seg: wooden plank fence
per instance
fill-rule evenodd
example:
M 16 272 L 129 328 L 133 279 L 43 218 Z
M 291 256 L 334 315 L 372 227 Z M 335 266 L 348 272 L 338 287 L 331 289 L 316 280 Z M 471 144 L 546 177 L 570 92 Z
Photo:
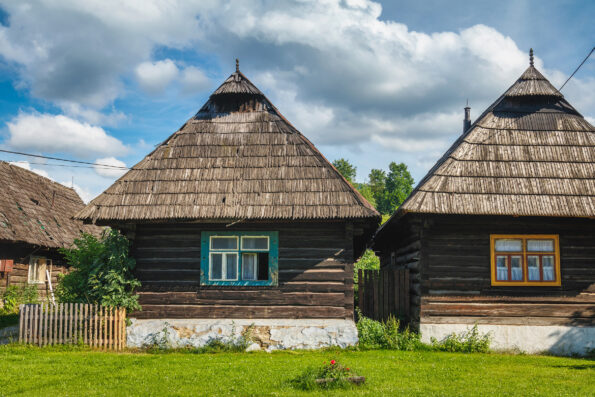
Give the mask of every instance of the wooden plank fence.
M 45 303 L 43 304 L 28 304 L 20 306 L 19 329 L 19 342 L 43 346 L 61 344 L 76 344 L 81 343 L 93 347 L 109 350 L 122 350 L 126 345 L 126 308 L 106 307 L 95 304 L 63 303 L 53 305 Z
M 386 320 L 391 314 L 397 318 L 405 321 L 409 321 L 410 311 L 410 292 L 409 269 L 397 269 L 388 267 L 377 270 L 370 270 L 358 269 L 358 293 L 359 309 L 364 316 L 377 320 Z

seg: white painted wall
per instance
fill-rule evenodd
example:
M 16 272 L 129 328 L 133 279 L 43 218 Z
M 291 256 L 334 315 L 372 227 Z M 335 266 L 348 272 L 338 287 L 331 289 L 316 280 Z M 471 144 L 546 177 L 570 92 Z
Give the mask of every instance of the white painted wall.
M 538 326 L 500 325 L 478 324 L 478 331 L 483 334 L 490 333 L 492 338 L 491 349 L 496 350 L 515 350 L 530 353 L 538 353 L 547 352 L 558 355 L 584 354 L 591 349 L 595 349 L 595 327 L 557 326 Z M 419 325 L 423 342 L 429 343 L 432 337 L 441 340 L 453 332 L 458 334 L 469 330 L 474 326 L 467 324 L 439 324 L 423 323 Z

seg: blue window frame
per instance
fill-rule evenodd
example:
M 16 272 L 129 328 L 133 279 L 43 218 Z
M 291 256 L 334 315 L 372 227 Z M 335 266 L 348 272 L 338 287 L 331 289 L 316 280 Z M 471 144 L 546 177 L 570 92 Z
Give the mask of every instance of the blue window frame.
M 242 232 L 222 231 L 212 232 L 201 232 L 201 268 L 200 285 L 242 286 L 269 286 L 278 284 L 278 232 L 274 231 L 263 232 L 259 231 Z

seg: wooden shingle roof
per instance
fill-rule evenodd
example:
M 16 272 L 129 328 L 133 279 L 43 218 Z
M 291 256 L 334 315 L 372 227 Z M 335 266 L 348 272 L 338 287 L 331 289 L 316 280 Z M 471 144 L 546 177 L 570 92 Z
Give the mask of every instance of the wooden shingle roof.
M 85 225 L 80 221 L 73 219 L 74 214 L 86 206 L 74 190 L 20 167 L 0 161 L 0 184 L 2 188 L 0 192 L 0 241 L 22 242 L 44 247 L 52 248 L 69 247 L 73 242 L 83 231 L 98 235 L 101 229 L 91 225 Z
M 595 128 L 580 115 L 532 64 L 513 85 L 477 119 L 475 123 L 460 137 L 420 182 L 409 197 L 397 211 L 396 218 L 407 212 L 419 213 L 575 217 L 595 217 Z
M 293 220 L 367 218 L 377 221 L 380 215 L 339 173 L 310 142 L 285 119 L 263 94 L 237 69 L 211 96 L 199 112 L 103 193 L 77 214 L 77 219 L 107 224 L 112 221 L 199 220 L 242 220 L 277 219 Z

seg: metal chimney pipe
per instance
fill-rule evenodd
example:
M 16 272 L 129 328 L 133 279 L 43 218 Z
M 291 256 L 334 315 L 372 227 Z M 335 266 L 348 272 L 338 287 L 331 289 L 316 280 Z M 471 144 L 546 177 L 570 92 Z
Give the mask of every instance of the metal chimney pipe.
M 464 108 L 465 112 L 465 116 L 464 121 L 463 132 L 465 132 L 471 127 L 470 110 L 471 109 L 468 105 Z

